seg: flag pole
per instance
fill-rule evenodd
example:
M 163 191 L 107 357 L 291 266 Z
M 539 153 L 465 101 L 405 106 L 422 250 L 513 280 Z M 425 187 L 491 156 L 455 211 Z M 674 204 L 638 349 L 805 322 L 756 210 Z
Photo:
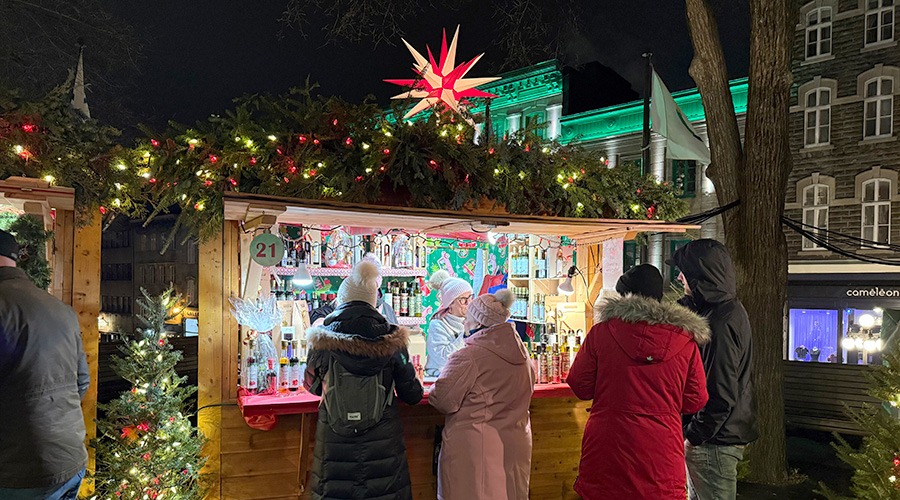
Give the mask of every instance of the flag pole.
M 646 61 L 646 65 L 644 85 L 643 118 L 642 155 L 642 173 L 647 173 L 651 172 L 650 161 L 650 101 L 652 90 L 652 52 L 647 52 L 641 55 Z

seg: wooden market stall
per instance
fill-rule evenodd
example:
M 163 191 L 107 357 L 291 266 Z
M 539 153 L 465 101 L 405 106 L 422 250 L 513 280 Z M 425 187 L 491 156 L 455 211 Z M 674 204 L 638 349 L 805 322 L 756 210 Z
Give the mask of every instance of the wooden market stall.
M 47 257 L 52 269 L 52 281 L 49 292 L 73 308 L 79 317 L 84 348 L 91 375 L 91 385 L 82 402 L 82 408 L 87 432 L 86 443 L 96 436 L 97 395 L 99 334 L 98 321 L 100 310 L 100 270 L 101 226 L 99 213 L 89 225 L 76 225 L 75 200 L 75 189 L 52 186 L 44 180 L 19 177 L 11 177 L 0 181 L 0 206 L 10 207 L 17 213 L 28 214 L 43 221 L 45 229 L 53 231 L 53 237 L 48 245 Z M 89 470 L 93 470 L 94 450 L 89 447 Z M 85 494 L 91 490 L 91 483 L 86 479 L 81 490 Z
M 267 499 L 308 498 L 308 473 L 312 458 L 318 398 L 302 392 L 288 396 L 238 396 L 241 329 L 229 311 L 229 296 L 254 296 L 260 286 L 268 293 L 266 271 L 251 261 L 248 250 L 253 234 L 280 224 L 329 227 L 337 226 L 382 229 L 401 228 L 409 233 L 425 235 L 482 232 L 488 227 L 507 234 L 565 237 L 577 245 L 575 264 L 585 279 L 575 278 L 575 294 L 556 302 L 566 302 L 587 330 L 592 323 L 591 305 L 606 284 L 611 288 L 621 271 L 621 241 L 633 238 L 638 232 L 682 232 L 695 227 L 669 224 L 658 221 L 579 219 L 512 215 L 491 211 L 459 212 L 388 206 L 359 205 L 325 200 L 303 200 L 233 193 L 225 193 L 223 230 L 200 248 L 199 428 L 210 438 L 206 451 L 209 457 L 207 469 L 213 480 L 208 499 Z M 581 437 L 591 402 L 578 401 L 564 384 L 537 386 L 531 409 L 534 445 L 531 482 L 532 499 L 578 498 L 571 489 L 577 473 Z M 426 404 L 401 409 L 415 499 L 436 499 L 436 478 L 431 469 L 435 426 L 443 423 L 443 417 Z M 273 429 L 264 431 L 251 428 L 247 421 L 260 416 L 278 419 Z M 542 285 L 553 294 L 563 270 L 551 270 L 544 278 L 553 285 Z

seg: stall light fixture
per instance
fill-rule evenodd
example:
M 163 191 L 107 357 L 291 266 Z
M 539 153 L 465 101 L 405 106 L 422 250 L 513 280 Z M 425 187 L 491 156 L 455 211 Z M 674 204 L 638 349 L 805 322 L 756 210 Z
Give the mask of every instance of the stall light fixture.
M 577 268 L 573 265 L 568 270 L 566 279 L 558 286 L 557 291 L 560 295 L 569 296 L 574 295 L 574 287 L 572 282 L 573 278 L 577 272 Z
M 862 314 L 858 319 L 858 323 L 862 328 L 871 329 L 875 324 L 875 319 L 873 315 L 867 314 Z
M 313 279 L 308 271 L 307 266 L 305 262 L 301 262 L 298 267 L 293 277 L 293 285 L 296 287 L 302 287 L 307 286 L 313 283 Z
M 497 241 L 498 237 L 497 232 L 496 234 L 493 228 L 487 232 L 486 236 L 488 240 L 488 241 L 491 245 L 495 245 Z

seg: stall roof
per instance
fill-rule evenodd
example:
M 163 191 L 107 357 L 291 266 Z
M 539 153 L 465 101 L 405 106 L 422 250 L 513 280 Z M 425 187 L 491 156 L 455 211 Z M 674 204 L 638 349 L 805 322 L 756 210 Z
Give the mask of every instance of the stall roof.
M 355 204 L 329 200 L 310 200 L 240 193 L 226 193 L 224 199 L 225 220 L 251 221 L 260 217 L 276 217 L 279 223 L 328 226 L 343 226 L 382 229 L 403 229 L 409 231 L 433 234 L 474 231 L 483 232 L 494 226 L 497 232 L 554 236 L 566 236 L 583 244 L 596 243 L 610 238 L 625 237 L 630 233 L 647 232 L 666 232 L 677 233 L 700 228 L 695 225 L 675 224 L 650 220 L 612 219 L 592 219 L 506 214 L 477 211 L 456 211 L 380 205 Z

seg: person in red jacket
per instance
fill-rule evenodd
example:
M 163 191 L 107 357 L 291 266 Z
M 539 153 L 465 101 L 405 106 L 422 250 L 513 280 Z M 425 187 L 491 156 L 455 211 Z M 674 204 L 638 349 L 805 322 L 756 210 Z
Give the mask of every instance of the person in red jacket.
M 585 500 L 684 500 L 686 496 L 686 475 L 681 415 L 698 412 L 707 403 L 706 379 L 697 343 L 708 343 L 711 333 L 705 320 L 681 305 L 661 301 L 663 294 L 663 280 L 657 268 L 646 264 L 633 268 L 620 278 L 615 290 L 622 296 L 605 299 L 595 307 L 595 316 L 598 322 L 589 332 L 571 368 L 567 381 L 577 398 L 594 401 L 584 432 L 580 466 L 574 489 Z

